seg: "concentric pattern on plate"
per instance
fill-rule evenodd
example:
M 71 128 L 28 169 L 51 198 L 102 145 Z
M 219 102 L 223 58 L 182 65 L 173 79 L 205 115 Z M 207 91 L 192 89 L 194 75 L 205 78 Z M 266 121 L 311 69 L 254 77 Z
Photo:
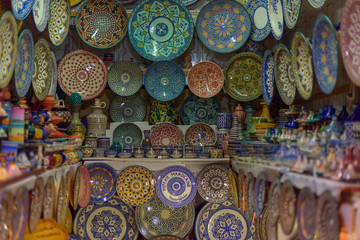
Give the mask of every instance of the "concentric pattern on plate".
M 9 239 L 11 235 L 13 222 L 13 206 L 14 202 L 13 194 L 9 191 L 4 191 L 0 199 L 0 239 Z
M 258 55 L 251 53 L 240 53 L 229 60 L 226 65 L 224 69 L 225 79 L 224 90 L 233 98 L 239 101 L 249 101 L 258 98 L 262 93 L 261 81 L 262 71 L 262 59 Z
M 284 32 L 284 16 L 282 2 L 281 0 L 267 0 L 267 5 L 268 9 L 267 12 L 272 32 L 273 35 L 276 40 L 281 40 L 282 37 Z
M 34 2 L 34 0 L 11 0 L 11 3 L 12 11 L 14 15 L 17 20 L 22 20 L 26 18 L 32 9 Z
M 255 207 L 254 204 L 254 199 L 255 191 L 254 187 L 255 187 L 254 183 L 255 181 L 253 176 L 250 172 L 246 174 L 245 191 L 245 210 L 244 214 L 247 221 L 248 222 L 252 222 L 252 221 L 254 214 Z
M 247 3 L 246 7 L 250 17 L 251 17 L 252 21 L 251 33 L 250 38 L 255 41 L 261 41 L 263 40 L 270 34 L 271 30 L 270 24 L 269 20 L 267 16 L 267 1 L 265 0 L 251 0 Z
M 293 29 L 296 25 L 297 21 L 298 21 L 301 9 L 302 0 L 283 0 L 283 10 L 285 22 L 287 26 L 289 29 Z
M 238 49 L 246 42 L 250 35 L 251 31 L 251 20 L 246 10 L 241 3 L 234 0 L 214 0 L 205 5 L 198 14 L 196 25 L 197 34 L 202 43 L 208 48 L 213 51 L 223 53 L 227 53 L 232 52 Z
M 288 180 L 287 180 L 282 184 L 279 199 L 279 218 L 281 226 L 282 229 L 285 234 L 288 235 L 292 232 L 296 218 L 296 202 L 294 189 L 290 181 Z
M 45 187 L 44 197 L 43 206 L 43 218 L 48 219 L 53 219 L 54 214 L 56 189 L 55 186 L 55 181 L 53 176 L 49 176 L 47 183 Z
M 264 172 L 260 172 L 257 177 L 255 183 L 254 205 L 255 211 L 255 215 L 256 217 L 260 217 L 262 211 L 265 203 L 266 185 L 266 178 Z
M 114 169 L 110 165 L 103 163 L 94 163 L 87 166 L 89 171 L 91 187 L 90 201 L 95 202 L 104 202 L 111 198 L 115 194 L 116 188 L 116 173 Z
M 297 203 L 297 212 L 298 230 L 299 236 L 301 240 L 312 240 L 315 234 L 316 230 L 316 200 L 314 195 L 310 189 L 311 188 L 305 187 L 300 192 L 298 196 Z
M 45 187 L 45 183 L 43 178 L 40 177 L 36 180 L 34 188 L 32 192 L 32 196 L 30 209 L 29 224 L 29 229 L 31 233 L 34 233 L 40 219 L 43 209 L 44 193 Z
M 141 130 L 137 125 L 130 123 L 123 123 L 116 127 L 113 133 L 113 141 L 119 141 L 122 146 L 127 145 L 140 145 L 142 142 L 142 134 Z
M 13 230 L 12 239 L 15 240 L 22 240 L 24 237 L 24 235 L 28 220 L 29 208 L 29 194 L 27 188 L 23 186 L 23 187 L 19 188 L 16 194 L 16 196 L 14 202 L 14 207 L 13 220 L 12 218 L 13 223 L 12 230 Z
M 103 91 L 106 86 L 107 67 L 101 59 L 96 55 L 90 52 L 82 50 L 77 50 L 72 52 L 71 52 L 64 56 L 58 66 L 58 82 L 60 86 L 65 93 L 70 96 L 72 93 L 77 92 L 81 95 L 81 100 L 89 100 L 98 96 Z
M 68 33 L 70 24 L 70 4 L 69 0 L 51 0 L 49 19 L 48 23 L 48 27 L 49 37 L 51 41 L 55 46 L 59 46 L 65 39 Z
M 129 21 L 129 36 L 131 44 L 139 54 L 148 59 L 153 61 L 168 60 L 172 60 L 183 54 L 188 48 L 193 38 L 194 24 L 190 12 L 180 1 L 170 0 L 161 1 L 159 0 L 146 0 L 139 3 L 132 12 Z
M 39 32 L 43 32 L 45 29 L 48 23 L 50 10 L 49 8 L 50 4 L 50 0 L 35 0 L 32 11 L 33 12 L 33 16 L 34 22 L 36 27 Z
M 200 145 L 205 146 L 211 146 L 216 144 L 217 138 L 216 134 L 212 127 L 204 123 L 196 123 L 191 126 L 186 130 L 185 137 L 185 144 L 188 144 L 194 146 Z
M 175 146 L 182 145 L 183 143 L 183 139 L 184 135 L 182 131 L 179 127 L 174 124 L 168 123 L 160 123 L 151 128 L 151 134 L 150 139 L 152 147 L 153 146 L 163 146 L 168 145 Z
M 117 96 L 113 98 L 110 104 L 109 112 L 111 117 L 114 122 L 138 122 L 142 121 L 145 117 L 146 116 L 147 108 L 145 100 L 139 95 L 138 94 L 134 94 L 134 95 L 127 97 L 125 97 Z
M 109 48 L 114 46 L 120 42 L 126 34 L 128 21 L 126 12 L 123 6 L 116 0 L 88 0 L 81 5 L 76 17 L 76 28 L 79 35 L 84 42 L 93 47 L 100 48 Z
M 340 231 L 340 220 L 337 211 L 337 204 L 335 200 L 329 191 L 326 191 L 319 197 L 317 206 L 316 215 L 316 225 L 318 237 L 320 239 L 334 240 L 338 238 Z
M 264 100 L 267 105 L 270 105 L 273 97 L 274 95 L 274 60 L 270 50 L 267 50 L 264 55 L 263 59 L 262 68 L 262 84 L 263 96 Z

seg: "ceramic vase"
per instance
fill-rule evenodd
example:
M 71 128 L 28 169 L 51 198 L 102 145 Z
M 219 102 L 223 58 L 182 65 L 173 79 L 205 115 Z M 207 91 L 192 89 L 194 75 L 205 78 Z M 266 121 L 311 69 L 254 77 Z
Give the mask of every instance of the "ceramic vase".
M 232 114 L 230 113 L 217 113 L 217 129 L 231 129 L 232 123 L 231 124 Z
M 108 117 L 102 112 L 105 107 L 106 107 L 106 103 L 104 102 L 100 102 L 100 99 L 96 98 L 94 106 L 91 106 L 92 111 L 93 112 L 86 117 L 87 122 L 88 132 L 93 134 L 97 137 L 99 137 L 103 135 L 106 135 L 106 129 Z
M 82 131 L 84 136 L 85 136 L 86 130 L 86 128 L 82 123 L 79 116 L 79 113 L 81 105 L 81 97 L 79 93 L 72 93 L 70 97 L 70 104 L 72 111 L 72 119 L 70 124 L 67 128 L 67 133 L 68 135 L 72 135 L 74 130 L 78 126 L 80 127 Z
M 235 115 L 237 118 L 238 123 L 243 125 L 245 120 L 246 114 L 241 105 L 239 103 L 236 108 L 235 109 L 235 110 L 232 115 L 234 119 Z

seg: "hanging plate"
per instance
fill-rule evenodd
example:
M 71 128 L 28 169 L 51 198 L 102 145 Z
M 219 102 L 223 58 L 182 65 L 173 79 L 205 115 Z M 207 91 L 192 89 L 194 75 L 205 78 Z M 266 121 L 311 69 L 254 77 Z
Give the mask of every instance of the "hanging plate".
M 14 208 L 13 210 L 14 199 L 13 194 L 9 191 L 3 191 L 3 192 L 0 198 L 0 239 L 10 239 L 11 233 L 12 232 L 13 216 Z
M 184 134 L 180 128 L 174 124 L 168 123 L 160 123 L 152 127 L 151 132 L 150 138 L 151 144 L 153 146 L 167 146 L 165 145 L 175 146 L 182 145 L 183 143 Z
M 216 133 L 215 132 L 212 127 L 207 124 L 203 123 L 197 123 L 192 125 L 186 130 L 185 137 L 185 144 L 188 144 L 192 146 L 199 146 L 197 145 L 206 146 L 211 146 L 216 145 L 217 137 Z
M 87 206 L 90 200 L 91 190 L 91 184 L 90 175 L 88 169 L 85 165 L 80 165 L 79 167 L 80 173 L 80 177 L 79 196 L 78 201 L 79 207 L 83 208 Z
M 104 202 L 111 198 L 115 194 L 116 190 L 116 178 L 117 178 L 115 170 L 109 165 L 104 163 L 93 163 L 87 166 L 89 172 L 90 178 L 91 188 L 90 201 L 95 202 Z
M 50 52 L 51 54 L 53 66 L 53 72 L 51 86 L 48 94 L 50 95 L 54 95 L 55 96 L 57 88 L 57 62 L 56 57 L 53 51 Z
M 142 132 L 140 128 L 136 125 L 131 123 L 123 123 L 116 127 L 113 133 L 113 141 L 119 141 L 122 146 L 127 145 L 138 145 L 142 144 Z
M 288 180 L 282 184 L 279 199 L 279 218 L 282 230 L 287 235 L 291 234 L 292 230 L 293 230 L 295 221 L 296 219 L 296 197 L 292 183 Z
M 49 176 L 45 189 L 44 193 L 43 210 L 43 218 L 46 219 L 53 219 L 54 214 L 55 202 L 55 193 L 56 195 L 55 181 L 53 176 Z
M 274 60 L 270 50 L 267 50 L 264 55 L 263 59 L 262 68 L 262 86 L 263 96 L 264 100 L 267 105 L 270 105 L 273 97 L 274 95 L 274 86 L 275 88 L 274 79 Z
M 229 173 L 229 174 L 230 190 L 232 198 L 233 201 L 236 208 L 239 208 L 239 200 L 238 196 L 237 181 L 234 171 L 233 171 L 230 167 L 228 171 Z
M 319 197 L 317 206 L 316 215 L 316 226 L 318 235 L 318 239 L 337 240 L 340 232 L 340 220 L 337 211 L 337 203 L 328 190 Z
M 43 32 L 48 24 L 50 9 L 50 0 L 35 0 L 32 11 L 34 22 L 36 27 L 39 32 Z
M 255 181 L 253 176 L 249 171 L 246 176 L 245 189 L 245 210 L 244 214 L 246 218 L 247 222 L 251 223 L 253 219 L 254 211 L 254 194 L 255 196 L 254 181 Z
M 45 183 L 43 178 L 39 177 L 36 181 L 34 187 L 32 191 L 29 219 L 29 229 L 31 233 L 34 233 L 35 231 L 41 216 L 43 209 L 44 193 L 45 187 Z
M 284 15 L 283 11 L 282 0 L 267 0 L 267 7 L 268 7 L 267 11 L 268 17 L 273 35 L 276 40 L 281 40 L 284 32 Z
M 280 197 L 281 185 L 280 181 L 277 179 L 275 181 L 274 180 L 270 186 L 270 188 L 268 197 L 269 215 L 269 221 L 272 226 L 276 225 L 278 221 L 279 215 L 279 201 Z
M 244 200 L 244 176 L 245 174 L 243 170 L 241 169 L 239 169 L 238 175 L 237 179 L 238 183 L 237 187 L 239 196 L 238 198 L 239 200 L 239 209 L 242 214 L 244 213 L 244 205 L 245 207 Z
M 297 203 L 297 211 L 298 231 L 300 239 L 301 240 L 312 240 L 315 234 L 316 230 L 316 200 L 314 195 L 310 189 L 311 188 L 305 187 L 300 192 L 298 196 Z
M 70 4 L 69 0 L 52 0 L 50 6 L 50 10 L 48 26 L 48 30 L 50 41 L 56 46 L 57 46 L 61 45 L 67 36 L 69 30 L 70 22 Z
M 265 174 L 264 172 L 260 172 L 257 176 L 255 183 L 254 205 L 255 209 L 255 215 L 256 217 L 260 217 L 260 216 L 265 204 L 266 185 L 266 179 Z
M 308 0 L 311 5 L 315 8 L 317 9 L 322 7 L 326 1 L 327 0 Z
M 28 15 L 32 9 L 34 4 L 34 0 L 11 0 L 11 3 L 12 11 L 14 15 L 17 20 L 24 20 Z
M 302 0 L 283 0 L 283 9 L 285 22 L 287 26 L 289 29 L 293 29 L 296 25 L 297 21 L 298 21 L 301 10 Z
M 14 209 L 12 221 L 13 221 L 12 230 L 12 239 L 15 240 L 22 240 L 24 237 L 25 230 L 28 222 L 29 208 L 29 194 L 27 189 L 24 185 L 23 187 L 19 188 L 15 196 L 14 205 L 13 209 Z
M 246 7 L 250 17 L 252 20 L 251 34 L 250 37 L 253 41 L 263 41 L 270 34 L 271 30 L 270 24 L 269 20 L 267 16 L 267 0 L 252 0 L 247 3 Z
M 145 100 L 139 95 L 138 94 L 134 94 L 134 95 L 127 97 L 115 96 L 112 100 L 110 104 L 109 112 L 111 119 L 115 122 L 138 122 L 142 121 L 145 117 L 146 116 L 147 108 Z

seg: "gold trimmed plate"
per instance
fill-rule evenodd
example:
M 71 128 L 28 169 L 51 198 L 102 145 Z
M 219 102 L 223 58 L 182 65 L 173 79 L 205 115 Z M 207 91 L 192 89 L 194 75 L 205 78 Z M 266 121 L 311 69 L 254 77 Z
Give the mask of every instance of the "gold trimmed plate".
M 29 229 L 31 233 L 34 233 L 35 231 L 41 216 L 43 208 L 44 195 L 45 183 L 43 178 L 40 177 L 36 180 L 34 188 L 32 191 L 31 204 L 30 208 Z
M 281 186 L 279 201 L 279 218 L 281 226 L 282 229 L 285 234 L 288 235 L 292 232 L 296 218 L 296 196 L 291 181 L 287 180 Z

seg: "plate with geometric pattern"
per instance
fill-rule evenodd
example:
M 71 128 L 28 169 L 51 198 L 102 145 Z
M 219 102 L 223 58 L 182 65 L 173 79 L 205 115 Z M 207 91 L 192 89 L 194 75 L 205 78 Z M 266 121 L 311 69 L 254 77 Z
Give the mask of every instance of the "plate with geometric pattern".
M 139 122 L 143 120 L 145 118 L 147 110 L 147 106 L 145 101 L 140 95 L 136 94 L 133 95 L 128 97 L 115 96 L 112 100 L 110 104 L 109 112 L 112 120 L 115 122 Z
M 11 3 L 12 11 L 14 15 L 17 20 L 24 20 L 28 15 L 32 9 L 34 2 L 34 0 L 11 0 Z
M 214 130 L 210 125 L 203 123 L 195 123 L 188 128 L 185 133 L 185 144 L 188 144 L 192 146 L 199 146 L 197 145 L 206 146 L 212 146 L 216 144 L 217 138 L 216 134 Z
M 87 166 L 89 171 L 91 186 L 91 190 L 90 201 L 95 202 L 103 202 L 108 200 L 115 194 L 116 190 L 116 178 L 117 178 L 115 170 L 109 165 L 104 163 L 93 163 Z
M 164 146 L 168 145 L 175 146 L 182 145 L 183 141 L 184 135 L 182 131 L 177 125 L 169 123 L 157 123 L 151 130 L 150 140 L 152 146 Z
M 57 46 L 61 45 L 67 36 L 69 30 L 70 24 L 70 1 L 68 0 L 52 0 L 50 6 L 50 11 L 48 25 L 48 30 L 50 41 L 56 46 Z
M 140 145 L 142 142 L 142 132 L 140 128 L 136 125 L 132 123 L 123 123 L 118 126 L 115 129 L 113 133 L 113 141 L 119 141 L 122 146 L 127 145 Z
M 293 29 L 296 25 L 297 21 L 298 21 L 301 9 L 302 1 L 303 0 L 283 0 L 283 9 L 285 22 L 287 26 L 289 29 Z
M 263 59 L 262 68 L 262 86 L 263 96 L 264 100 L 267 105 L 270 105 L 273 97 L 274 95 L 274 89 L 275 85 L 274 80 L 274 60 L 270 50 L 267 50 L 264 55 Z
M 267 16 L 267 1 L 265 0 L 252 0 L 247 3 L 246 7 L 250 16 L 252 20 L 252 25 L 250 38 L 254 41 L 261 41 L 263 40 L 270 34 L 271 30 L 270 24 L 269 20 Z

